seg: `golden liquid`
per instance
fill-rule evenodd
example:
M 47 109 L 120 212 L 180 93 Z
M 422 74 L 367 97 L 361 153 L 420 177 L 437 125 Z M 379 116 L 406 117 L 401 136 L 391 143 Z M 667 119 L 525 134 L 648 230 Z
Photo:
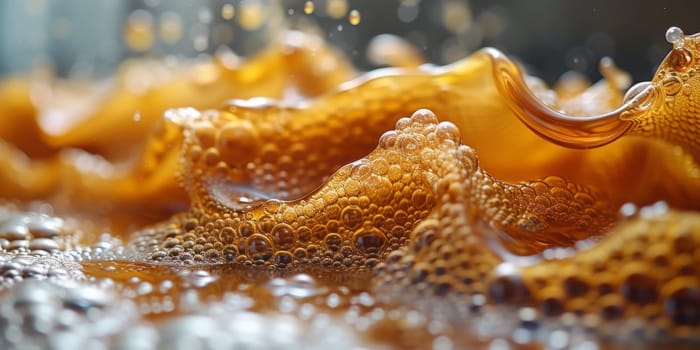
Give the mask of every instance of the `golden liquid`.
M 0 196 L 7 201 L 0 212 L 2 258 L 8 260 L 49 253 L 62 262 L 68 253 L 79 257 L 80 284 L 104 284 L 109 292 L 138 306 L 136 321 L 167 325 L 191 314 L 215 318 L 217 309 L 263 315 L 260 327 L 290 319 L 314 330 L 313 320 L 324 320 L 352 336 L 353 342 L 371 347 L 414 348 L 563 347 L 595 342 L 604 347 L 621 347 L 637 338 L 658 341 L 698 341 L 700 291 L 697 244 L 700 238 L 697 130 L 693 129 L 694 82 L 689 75 L 684 82 L 691 86 L 686 100 L 668 101 L 682 91 L 672 84 L 692 65 L 674 49 L 646 90 L 625 99 L 613 82 L 587 87 L 546 104 L 542 100 L 548 89 L 527 84 L 514 64 L 497 51 L 484 50 L 444 68 L 416 68 L 417 57 L 400 64 L 407 68 L 357 75 L 349 63 L 316 38 L 298 35 L 241 63 L 224 56 L 150 77 L 148 63 L 125 64 L 111 93 L 61 132 L 48 133 L 37 117 L 61 102 L 29 98 L 34 81 L 6 80 L 0 86 L 0 110 L 6 118 L 0 130 Z M 126 28 L 125 39 L 136 51 L 153 45 L 141 21 Z M 241 27 L 253 30 L 262 25 L 261 8 L 250 5 L 235 12 Z M 328 1 L 326 10 L 333 18 L 343 18 L 349 10 L 345 1 Z M 278 102 L 291 87 L 306 100 L 297 105 Z M 20 279 L 0 285 L 9 296 Z M 347 18 L 354 26 L 360 22 L 359 13 L 352 9 Z M 666 202 L 637 211 L 627 202 L 643 206 L 662 200 Z M 55 216 L 65 221 L 41 230 Z M 233 12 L 222 9 L 222 18 L 233 19 Z M 464 9 L 452 9 L 458 17 L 468 16 Z M 303 11 L 313 13 L 313 3 L 308 1 Z M 115 169 L 127 159 L 131 167 Z M 657 88 L 668 93 L 661 102 Z M 682 132 L 667 130 L 680 123 Z M 453 31 L 463 31 L 452 18 Z M 222 107 L 221 101 L 238 98 Z

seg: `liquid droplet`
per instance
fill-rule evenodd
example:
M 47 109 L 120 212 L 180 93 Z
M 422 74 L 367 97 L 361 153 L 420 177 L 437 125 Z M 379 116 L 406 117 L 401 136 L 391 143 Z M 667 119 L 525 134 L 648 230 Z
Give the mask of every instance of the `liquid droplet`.
M 131 13 L 128 18 L 124 30 L 124 36 L 127 46 L 132 50 L 141 52 L 149 50 L 154 45 L 153 24 L 153 19 L 150 13 L 144 10 L 136 10 Z
M 310 1 L 306 1 L 304 7 L 304 13 L 309 15 L 313 13 L 315 8 L 313 1 L 308 0 Z
M 359 24 L 361 21 L 361 15 L 359 11 L 357 10 L 352 10 L 349 15 L 349 23 L 355 26 Z
M 693 58 L 692 54 L 686 49 L 682 48 L 674 48 L 669 56 L 668 60 L 669 64 L 674 70 L 679 71 L 683 71 L 691 66 Z
M 335 19 L 340 19 L 344 17 L 347 13 L 348 9 L 348 5 L 346 0 L 329 0 L 327 3 L 327 12 L 329 16 Z
M 241 27 L 246 30 L 251 31 L 258 29 L 263 23 L 263 15 L 264 11 L 261 4 L 258 2 L 246 2 L 241 4 L 240 10 L 240 14 L 238 17 L 238 21 Z
M 226 20 L 229 20 L 233 18 L 235 13 L 234 6 L 231 4 L 225 4 L 222 6 L 221 13 L 221 17 Z
M 684 35 L 683 31 L 678 27 L 672 26 L 666 31 L 665 36 L 667 42 L 671 44 L 674 44 L 679 43 L 683 39 Z

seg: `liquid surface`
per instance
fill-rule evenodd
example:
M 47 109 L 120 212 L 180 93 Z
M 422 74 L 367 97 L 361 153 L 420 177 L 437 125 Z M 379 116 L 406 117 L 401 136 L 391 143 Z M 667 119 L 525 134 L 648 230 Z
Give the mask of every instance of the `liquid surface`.
M 666 35 L 673 48 L 651 81 L 622 92 L 625 75 L 608 62 L 600 69 L 606 79 L 589 87 L 565 82 L 551 90 L 532 77 L 522 76 L 516 65 L 499 52 L 487 48 L 446 67 L 417 66 L 418 57 L 396 61 L 399 67 L 360 74 L 318 39 L 294 31 L 255 57 L 233 62 L 223 57 L 154 73 L 152 62 L 126 63 L 113 84 L 95 97 L 59 81 L 6 80 L 0 84 L 0 114 L 7 116 L 0 129 L 0 269 L 0 319 L 2 348 L 32 344 L 41 347 L 171 348 L 175 344 L 205 344 L 211 348 L 498 348 L 620 348 L 632 345 L 691 347 L 700 341 L 700 178 L 696 104 L 698 39 L 673 29 Z M 142 74 L 140 90 L 128 89 L 132 70 Z M 314 12 L 312 1 L 303 10 Z

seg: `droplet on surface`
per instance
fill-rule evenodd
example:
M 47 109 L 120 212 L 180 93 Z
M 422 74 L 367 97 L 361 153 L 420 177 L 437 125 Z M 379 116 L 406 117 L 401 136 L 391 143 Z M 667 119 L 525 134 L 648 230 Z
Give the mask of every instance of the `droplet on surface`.
M 309 15 L 313 13 L 315 9 L 315 5 L 314 5 L 313 1 L 309 0 L 305 2 L 304 7 L 304 13 Z
M 349 23 L 356 26 L 357 25 L 361 22 L 361 15 L 359 11 L 354 9 L 354 10 L 351 11 L 349 15 Z
M 674 44 L 678 43 L 683 39 L 684 35 L 683 31 L 678 27 L 674 26 L 672 26 L 666 31 L 665 36 L 667 42 L 671 44 Z

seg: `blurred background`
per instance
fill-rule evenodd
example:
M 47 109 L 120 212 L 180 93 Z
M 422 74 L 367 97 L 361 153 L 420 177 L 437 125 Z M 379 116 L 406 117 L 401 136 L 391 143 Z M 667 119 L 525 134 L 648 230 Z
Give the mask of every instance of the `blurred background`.
M 218 50 L 229 48 L 239 55 L 249 55 L 264 47 L 282 28 L 298 28 L 317 32 L 348 55 L 363 70 L 374 68 L 365 53 L 369 40 L 378 34 L 394 33 L 413 43 L 431 62 L 442 64 L 454 61 L 481 47 L 494 46 L 526 64 L 530 72 L 552 83 L 565 71 L 574 70 L 598 80 L 597 65 L 602 56 L 612 56 L 621 68 L 631 72 L 635 81 L 647 80 L 670 47 L 664 40 L 665 30 L 672 25 L 680 26 L 687 34 L 700 31 L 697 17 L 700 1 L 570 1 L 548 0 L 525 1 L 485 0 L 294 0 L 281 1 L 249 0 L 5 0 L 0 3 L 0 76 L 30 70 L 34 67 L 49 64 L 59 77 L 103 77 L 113 73 L 119 63 L 127 57 L 193 57 L 210 55 Z

